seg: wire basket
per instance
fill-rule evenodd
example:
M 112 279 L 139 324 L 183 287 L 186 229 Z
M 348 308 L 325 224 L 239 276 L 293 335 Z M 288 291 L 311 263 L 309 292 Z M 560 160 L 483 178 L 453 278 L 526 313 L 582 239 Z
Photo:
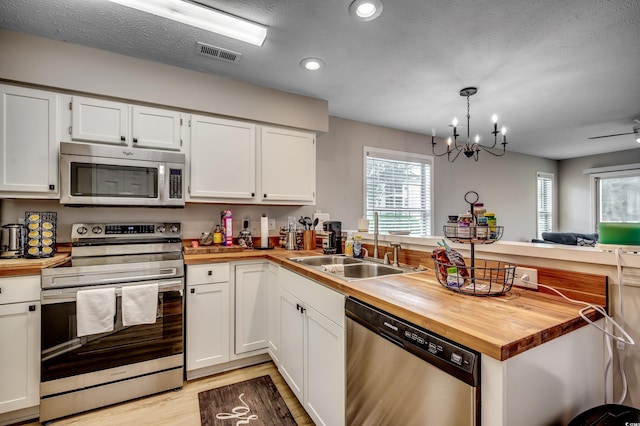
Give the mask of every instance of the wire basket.
M 43 212 L 27 211 L 25 214 L 26 237 L 25 244 L 25 257 L 30 258 L 42 258 L 51 257 L 55 254 L 56 250 L 57 212 Z
M 491 244 L 501 239 L 503 235 L 504 226 L 496 226 L 492 229 L 487 226 L 482 227 L 477 225 L 471 225 L 465 228 L 458 227 L 457 224 L 447 224 L 443 226 L 444 236 L 451 241 L 461 243 L 468 243 L 472 242 L 478 244 Z
M 442 286 L 454 292 L 475 296 L 497 296 L 505 293 L 511 290 L 514 281 L 516 265 L 498 261 L 479 259 L 475 259 L 475 266 L 456 266 L 451 263 L 434 259 L 437 279 Z

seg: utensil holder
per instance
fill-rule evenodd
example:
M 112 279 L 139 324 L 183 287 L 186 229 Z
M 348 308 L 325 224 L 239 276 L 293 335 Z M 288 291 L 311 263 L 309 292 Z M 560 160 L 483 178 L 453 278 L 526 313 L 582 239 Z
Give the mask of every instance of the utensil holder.
M 303 249 L 306 250 L 314 250 L 316 247 L 316 234 L 315 230 L 304 230 L 303 235 Z

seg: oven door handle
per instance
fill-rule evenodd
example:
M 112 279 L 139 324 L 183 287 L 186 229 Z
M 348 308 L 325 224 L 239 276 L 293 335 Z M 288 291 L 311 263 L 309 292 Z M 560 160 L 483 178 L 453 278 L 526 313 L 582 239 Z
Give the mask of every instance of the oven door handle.
M 88 289 L 105 288 L 111 286 L 106 286 L 92 286 L 57 289 L 53 290 L 43 290 L 41 294 L 41 302 L 47 304 L 56 303 L 71 302 L 77 300 L 77 293 L 79 290 Z M 171 291 L 178 291 L 182 297 L 184 285 L 182 280 L 173 280 L 160 283 L 158 283 L 158 292 L 161 293 Z M 129 283 L 125 285 L 121 285 L 115 288 L 115 292 L 116 296 L 121 296 L 123 286 L 138 285 L 144 285 L 139 282 L 137 283 Z M 146 282 L 148 284 L 152 283 Z

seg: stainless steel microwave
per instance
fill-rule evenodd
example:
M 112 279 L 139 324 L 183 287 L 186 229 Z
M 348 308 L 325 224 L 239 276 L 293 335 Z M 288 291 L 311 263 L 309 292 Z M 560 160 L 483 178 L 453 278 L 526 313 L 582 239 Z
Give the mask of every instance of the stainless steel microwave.
M 60 142 L 60 200 L 61 204 L 81 206 L 135 206 L 158 207 L 185 207 L 185 155 L 178 153 L 135 148 L 105 146 L 79 143 Z

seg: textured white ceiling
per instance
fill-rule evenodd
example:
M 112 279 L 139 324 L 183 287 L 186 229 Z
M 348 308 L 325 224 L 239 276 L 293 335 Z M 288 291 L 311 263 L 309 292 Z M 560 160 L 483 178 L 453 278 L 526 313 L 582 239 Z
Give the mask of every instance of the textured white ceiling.
M 208 5 L 270 27 L 263 47 L 257 47 L 156 17 L 102 0 L 0 0 L 0 27 L 241 80 L 268 87 L 328 100 L 330 115 L 431 135 L 432 127 L 443 137 L 450 132 L 449 124 L 454 115 L 464 123 L 467 103 L 458 93 L 462 87 L 477 86 L 480 92 L 471 98 L 471 132 L 489 138 L 491 113 L 496 112 L 509 130 L 509 150 L 554 159 L 562 159 L 640 147 L 631 135 L 592 140 L 587 137 L 632 131 L 633 118 L 640 116 L 640 0 L 384 0 L 384 11 L 378 19 L 368 22 L 355 22 L 348 13 L 349 0 L 200 0 Z M 197 40 L 243 53 L 238 64 L 221 62 L 195 54 Z M 327 63 L 321 72 L 312 73 L 299 68 L 300 59 L 315 55 Z

